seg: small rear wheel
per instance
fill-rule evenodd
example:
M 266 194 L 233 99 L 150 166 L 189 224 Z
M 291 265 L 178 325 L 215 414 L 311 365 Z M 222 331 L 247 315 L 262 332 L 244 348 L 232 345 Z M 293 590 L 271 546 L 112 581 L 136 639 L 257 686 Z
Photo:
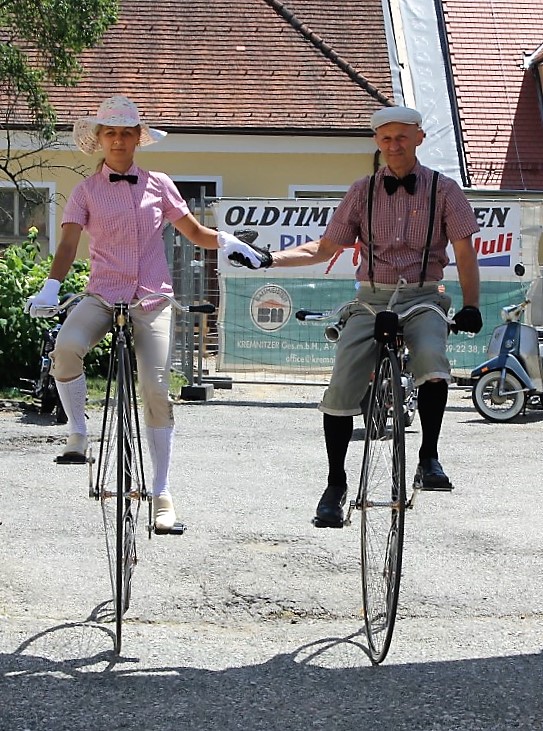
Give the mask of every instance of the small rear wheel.
M 413 423 L 415 419 L 417 409 L 418 393 L 418 389 L 415 385 L 415 380 L 413 374 L 407 370 L 404 369 L 401 373 L 400 378 L 401 382 L 404 407 L 404 423 L 406 428 L 410 427 Z
M 405 399 L 404 402 L 404 424 L 406 428 L 412 426 L 416 416 L 417 409 L 418 389 L 413 389 Z
M 479 414 L 489 421 L 496 422 L 504 422 L 512 420 L 519 415 L 525 406 L 526 394 L 519 379 L 510 372 L 506 373 L 503 386 L 500 391 L 501 371 L 495 371 L 487 372 L 477 381 L 472 390 L 472 401 Z

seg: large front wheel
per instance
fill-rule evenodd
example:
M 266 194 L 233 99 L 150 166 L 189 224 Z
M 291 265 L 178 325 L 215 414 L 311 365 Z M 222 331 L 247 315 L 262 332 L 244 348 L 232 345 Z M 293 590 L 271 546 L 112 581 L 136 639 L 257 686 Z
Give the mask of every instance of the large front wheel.
M 396 617 L 401 575 L 406 497 L 405 476 L 404 411 L 399 367 L 395 354 L 382 346 L 369 401 L 364 452 L 358 503 L 357 507 L 361 510 L 361 553 L 362 597 L 366 632 L 370 655 L 374 663 L 381 663 L 386 656 L 391 642 Z
M 136 545 L 136 529 L 141 499 L 145 494 L 141 443 L 130 354 L 123 342 L 116 342 L 116 359 L 111 361 L 98 465 L 97 490 L 101 502 L 112 591 L 115 623 L 115 647 L 118 654 L 121 649 L 123 617 L 130 605 L 132 575 L 137 562 Z M 116 383 L 113 383 L 113 371 L 116 362 Z
M 496 370 L 484 374 L 476 383 L 472 391 L 472 399 L 475 407 L 481 416 L 492 422 L 508 422 L 518 416 L 525 406 L 526 394 L 519 379 L 511 373 L 507 372 L 502 384 L 501 380 L 502 372 Z

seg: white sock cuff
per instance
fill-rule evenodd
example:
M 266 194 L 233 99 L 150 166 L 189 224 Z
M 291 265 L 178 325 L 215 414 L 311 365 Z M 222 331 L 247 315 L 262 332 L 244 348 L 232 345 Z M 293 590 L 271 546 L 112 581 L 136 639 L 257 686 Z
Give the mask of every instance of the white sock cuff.
M 56 381 L 57 390 L 68 419 L 68 429 L 70 434 L 76 433 L 86 435 L 87 431 L 85 411 L 87 391 L 85 374 L 83 374 L 70 381 Z
M 174 427 L 151 427 L 147 426 L 146 429 L 148 444 L 153 468 L 153 482 L 152 491 L 154 496 L 169 493 L 169 470 L 173 443 Z

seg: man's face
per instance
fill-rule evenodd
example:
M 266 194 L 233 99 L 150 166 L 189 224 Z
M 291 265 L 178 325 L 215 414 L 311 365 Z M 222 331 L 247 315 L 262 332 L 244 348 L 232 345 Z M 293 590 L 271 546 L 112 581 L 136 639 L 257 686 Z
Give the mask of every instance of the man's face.
M 414 165 L 416 158 L 416 149 L 422 142 L 424 138 L 424 132 L 417 125 L 391 122 L 379 127 L 375 133 L 375 141 L 384 158 L 387 165 L 393 169 L 396 167 L 409 167 Z

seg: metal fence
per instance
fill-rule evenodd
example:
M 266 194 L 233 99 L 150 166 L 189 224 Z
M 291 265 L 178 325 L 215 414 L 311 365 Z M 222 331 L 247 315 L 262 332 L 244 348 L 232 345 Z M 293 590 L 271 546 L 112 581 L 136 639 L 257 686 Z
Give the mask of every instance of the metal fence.
M 171 226 L 167 226 L 164 234 L 167 257 L 172 277 L 175 298 L 183 305 L 211 303 L 218 309 L 219 301 L 219 291 L 217 273 L 217 252 L 206 250 L 196 246 Z M 217 313 L 210 315 L 199 314 L 193 315 L 176 311 L 174 317 L 174 332 L 172 352 L 172 368 L 185 376 L 189 386 L 199 385 L 210 380 L 209 363 L 216 356 L 218 348 Z M 213 227 L 205 196 L 198 201 L 192 200 L 188 202 L 191 212 L 208 226 Z
M 189 384 L 211 382 L 220 385 L 228 382 L 321 384 L 327 380 L 330 372 L 305 370 L 305 365 L 296 370 L 280 361 L 266 360 L 265 356 L 272 353 L 287 352 L 289 347 L 295 353 L 318 348 L 322 333 L 314 330 L 312 342 L 310 328 L 297 329 L 286 320 L 287 327 L 271 332 L 259 330 L 258 340 L 273 339 L 274 350 L 262 350 L 261 358 L 255 348 L 246 345 L 254 336 L 250 329 L 256 288 L 267 281 L 258 282 L 253 273 L 237 276 L 235 293 L 226 278 L 219 287 L 217 252 L 197 248 L 172 229 L 165 233 L 176 298 L 184 304 L 210 302 L 218 309 L 214 315 L 195 317 L 176 313 L 173 355 L 174 368 L 184 374 Z M 503 244 L 505 233 L 493 238 L 488 234 L 480 234 L 485 240 L 479 253 L 482 269 L 481 305 L 485 327 L 476 337 L 458 336 L 449 340 L 448 353 L 455 378 L 469 376 L 472 368 L 483 360 L 491 330 L 499 320 L 501 307 L 522 298 L 533 277 L 538 274 L 543 239 L 541 221 L 542 200 L 496 200 L 491 203 L 499 211 L 517 208 L 518 223 L 510 227 L 510 248 L 509 265 L 501 269 L 493 264 L 491 247 Z M 324 279 L 305 278 L 298 301 L 294 302 L 294 284 L 282 282 L 278 275 L 269 277 L 273 284 L 281 284 L 293 294 L 293 307 L 323 309 Z M 194 215 L 207 226 L 216 227 L 212 205 L 219 199 L 206 197 L 202 187 L 200 199 L 188 203 Z M 458 282 L 453 279 L 446 282 L 446 289 L 453 299 L 453 306 L 461 306 L 461 295 Z M 353 283 L 345 280 L 345 300 L 353 297 Z M 489 204 L 473 201 L 478 211 L 495 210 Z M 526 265 L 526 276 L 517 275 L 517 265 L 521 261 Z M 330 296 L 336 304 L 344 299 L 333 289 Z M 220 322 L 218 318 L 221 295 L 223 299 Z M 310 300 L 314 290 L 315 302 Z
M 172 368 L 185 376 L 190 387 L 210 383 L 219 388 L 230 388 L 235 382 L 279 384 L 324 384 L 323 373 L 279 373 L 276 368 L 270 370 L 257 361 L 243 372 L 217 372 L 217 366 L 220 341 L 218 321 L 220 298 L 217 251 L 206 250 L 194 245 L 169 225 L 165 231 L 166 252 L 172 276 L 175 297 L 181 304 L 210 303 L 217 309 L 213 315 L 192 315 L 176 312 L 174 318 L 174 333 L 172 355 Z M 203 188 L 200 199 L 187 201 L 191 212 L 204 224 L 212 228 L 216 226 L 211 204 L 217 199 L 206 197 Z M 253 279 L 248 272 L 247 279 Z

